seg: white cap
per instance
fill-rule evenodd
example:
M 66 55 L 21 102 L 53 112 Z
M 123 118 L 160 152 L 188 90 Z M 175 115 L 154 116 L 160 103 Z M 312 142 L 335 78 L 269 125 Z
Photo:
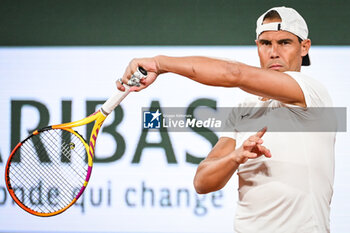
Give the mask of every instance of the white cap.
M 291 8 L 286 7 L 275 7 L 270 9 L 260 16 L 257 21 L 256 34 L 257 39 L 262 32 L 267 31 L 275 31 L 282 30 L 290 32 L 304 40 L 308 38 L 308 28 L 306 23 L 302 16 L 295 10 Z M 279 15 L 281 19 L 281 22 L 275 22 L 264 24 L 263 23 L 264 18 L 266 14 L 274 9 Z M 310 65 L 309 55 L 306 55 L 303 59 L 303 65 Z

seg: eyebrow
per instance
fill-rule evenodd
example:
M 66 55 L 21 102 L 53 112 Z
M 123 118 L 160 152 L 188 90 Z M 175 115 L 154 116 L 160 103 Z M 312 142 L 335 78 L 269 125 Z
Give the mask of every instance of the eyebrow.
M 269 40 L 264 39 L 260 39 L 258 41 L 260 44 L 264 44 L 262 43 L 266 44 L 270 44 L 272 42 Z
M 285 42 L 291 42 L 289 43 L 293 42 L 293 40 L 288 38 L 284 39 L 282 39 L 277 41 L 278 44 L 281 44 Z M 258 41 L 259 43 L 263 43 L 267 44 L 265 43 L 270 44 L 271 42 L 271 40 L 263 39 L 259 39 Z
M 286 42 L 290 42 L 290 43 L 294 41 L 291 39 L 287 39 L 289 38 L 285 39 L 282 39 L 277 41 L 277 43 L 282 44 L 280 43 Z

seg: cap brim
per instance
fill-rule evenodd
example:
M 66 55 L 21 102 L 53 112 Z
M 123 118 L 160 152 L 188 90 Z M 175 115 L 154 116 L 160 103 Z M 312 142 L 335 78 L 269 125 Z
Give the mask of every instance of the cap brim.
M 309 54 L 308 54 L 302 58 L 302 66 L 309 66 L 311 64 L 309 56 Z

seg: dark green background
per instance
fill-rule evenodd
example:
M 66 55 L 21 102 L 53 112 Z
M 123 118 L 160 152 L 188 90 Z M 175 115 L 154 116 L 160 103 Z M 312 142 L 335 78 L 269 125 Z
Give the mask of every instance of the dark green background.
M 271 7 L 284 5 L 293 7 L 301 13 L 309 25 L 310 37 L 314 45 L 350 45 L 350 1 L 327 1 L 323 0 L 315 1 L 300 0 L 292 1 L 234 0 L 127 0 L 76 0 L 64 1 L 44 0 L 0 0 L 0 46 L 40 46 L 63 45 L 202 45 L 253 45 L 255 37 L 255 27 L 256 19 L 264 12 Z

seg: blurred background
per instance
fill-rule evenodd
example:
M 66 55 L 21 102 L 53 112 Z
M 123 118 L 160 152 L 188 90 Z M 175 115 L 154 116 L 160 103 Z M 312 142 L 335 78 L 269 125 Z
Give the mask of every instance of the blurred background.
M 84 46 L 129 45 L 133 46 L 150 45 L 254 45 L 256 18 L 270 8 L 276 6 L 287 6 L 295 8 L 303 16 L 309 25 L 310 37 L 314 45 L 349 45 L 350 35 L 348 28 L 350 3 L 345 0 L 330 1 L 326 0 L 265 1 L 249 0 L 219 0 L 215 1 L 205 0 L 132 0 L 125 1 L 117 0 L 76 0 L 72 1 L 64 0 L 59 1 L 29 0 L 0 0 L 0 24 L 0 44 L 4 46 Z
M 175 56 L 202 55 L 236 60 L 252 65 L 259 66 L 255 43 L 255 26 L 257 18 L 271 7 L 284 5 L 295 8 L 304 18 L 308 24 L 312 47 L 310 53 L 312 66 L 303 68 L 303 72 L 321 81 L 329 91 L 335 106 L 348 108 L 350 104 L 350 80 L 348 68 L 350 64 L 350 2 L 345 0 L 329 1 L 324 0 L 312 1 L 202 0 L 129 0 L 125 1 L 99 0 L 54 1 L 34 0 L 0 0 L 0 173 L 4 174 L 5 165 L 12 148 L 32 130 L 47 125 L 79 119 L 94 111 L 115 89 L 115 80 L 122 75 L 126 66 L 132 58 L 154 56 L 160 54 Z M 92 178 L 84 195 L 77 204 L 59 216 L 42 218 L 29 215 L 14 204 L 6 190 L 5 180 L 0 178 L 0 232 L 165 232 L 233 232 L 235 211 L 237 199 L 237 175 L 233 176 L 224 189 L 207 195 L 199 195 L 194 192 L 192 181 L 197 165 L 207 154 L 219 136 L 218 132 L 209 132 L 206 136 L 190 130 L 186 132 L 163 132 L 142 129 L 142 107 L 181 107 L 185 113 L 189 106 L 220 107 L 233 107 L 247 95 L 238 89 L 203 86 L 173 74 L 164 74 L 147 90 L 129 95 L 106 122 L 104 131 L 99 135 Z M 333 199 L 331 206 L 331 232 L 349 232 L 350 159 L 348 145 L 350 138 L 349 132 L 338 132 L 336 146 L 336 168 Z M 84 127 L 78 131 L 85 135 L 88 130 Z

